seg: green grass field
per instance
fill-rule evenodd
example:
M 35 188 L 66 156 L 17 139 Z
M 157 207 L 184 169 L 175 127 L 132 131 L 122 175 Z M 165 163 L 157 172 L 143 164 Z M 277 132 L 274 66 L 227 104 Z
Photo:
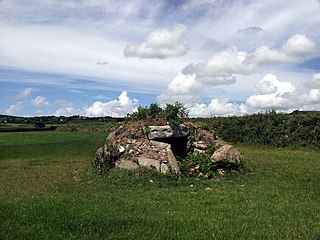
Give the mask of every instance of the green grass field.
M 220 180 L 210 181 L 191 179 L 172 180 L 146 171 L 132 172 L 113 170 L 106 176 L 96 175 L 90 164 L 90 160 L 95 151 L 105 140 L 106 132 L 25 132 L 23 133 L 0 133 L 0 239 L 314 239 L 319 239 L 320 233 L 320 152 L 314 151 L 248 147 L 238 147 L 246 159 L 246 164 L 253 170 L 243 175 L 226 176 Z

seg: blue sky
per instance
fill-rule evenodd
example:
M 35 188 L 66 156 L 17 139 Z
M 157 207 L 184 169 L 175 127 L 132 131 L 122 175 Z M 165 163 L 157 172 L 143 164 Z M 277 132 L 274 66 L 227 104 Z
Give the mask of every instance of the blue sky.
M 128 1 L 104 0 L 44 0 L 0 0 L 0 113 L 23 116 L 50 115 L 123 116 L 133 111 L 140 105 L 148 105 L 154 101 L 162 105 L 179 101 L 183 103 L 189 108 L 191 116 L 236 115 L 248 114 L 272 109 L 287 112 L 297 109 L 312 110 L 320 110 L 320 0 L 273 0 L 267 1 L 204 0 L 158 1 L 136 0 Z

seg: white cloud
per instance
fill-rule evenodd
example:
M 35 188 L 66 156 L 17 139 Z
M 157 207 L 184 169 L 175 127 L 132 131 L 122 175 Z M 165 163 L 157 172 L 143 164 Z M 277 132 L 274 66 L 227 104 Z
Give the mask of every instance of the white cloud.
M 228 99 L 221 99 L 213 98 L 209 104 L 199 103 L 186 104 L 189 110 L 189 115 L 192 117 L 228 116 L 229 115 L 240 115 L 274 109 L 283 111 L 290 112 L 296 109 L 312 110 L 319 109 L 320 105 L 320 88 L 309 89 L 307 93 L 301 94 L 292 83 L 278 80 L 277 76 L 270 74 L 266 74 L 263 78 L 257 85 L 257 89 L 259 93 L 249 96 L 244 103 L 239 103 L 229 102 Z M 311 82 L 318 77 L 316 74 Z
M 295 35 L 291 37 L 286 41 L 282 47 L 283 52 L 289 57 L 293 57 L 295 59 L 301 59 L 308 58 L 316 54 L 319 54 L 319 48 L 312 40 L 308 38 L 304 35 L 299 34 L 295 34 Z
M 307 94 L 302 95 L 301 98 L 302 102 L 306 105 L 315 104 L 320 104 L 320 89 L 310 89 L 309 93 Z
M 263 46 L 256 49 L 255 52 L 249 54 L 244 62 L 246 65 L 254 67 L 262 67 L 266 65 L 270 65 L 280 63 L 295 63 L 303 61 L 313 57 L 319 54 L 319 46 L 315 42 L 304 35 L 299 34 L 295 34 L 288 39 L 284 43 L 281 48 L 277 49 L 272 49 L 267 46 Z
M 320 89 L 320 73 L 317 73 L 313 75 L 313 79 L 308 83 L 308 87 L 311 89 L 315 88 L 316 89 Z
M 246 105 L 254 109 L 288 109 L 297 105 L 297 101 L 293 101 L 295 94 L 296 88 L 289 82 L 283 82 L 279 81 L 275 75 L 271 74 L 266 74 L 264 78 L 260 81 L 257 87 L 260 93 L 259 95 L 253 95 L 249 97 L 246 101 Z
M 280 95 L 291 92 L 291 93 L 295 91 L 295 86 L 294 86 L 289 82 L 280 82 L 276 76 L 272 74 L 266 74 L 262 80 L 261 80 L 257 86 L 257 90 L 258 89 L 260 94 L 264 95 L 269 94 L 274 94 Z
M 203 117 L 220 116 L 239 115 L 243 115 L 250 112 L 246 105 L 244 104 L 229 103 L 227 99 L 212 99 L 210 103 L 208 104 L 200 103 L 202 104 L 196 104 L 190 107 L 189 108 L 189 115 L 192 117 Z
M 95 102 L 90 106 L 84 109 L 84 114 L 87 116 L 104 116 L 123 117 L 127 115 L 125 114 L 131 113 L 135 110 L 134 109 L 138 103 L 138 99 L 132 99 L 128 96 L 126 91 L 122 91 L 122 92 L 118 98 L 118 100 L 114 100 L 106 102 L 103 102 L 99 101 Z
M 176 57 L 181 56 L 186 54 L 189 48 L 187 44 L 185 43 L 183 38 L 187 28 L 183 25 L 179 24 L 171 31 L 166 28 L 158 29 L 148 34 L 144 41 L 139 45 L 132 45 L 128 44 L 124 50 L 124 55 L 127 57 L 152 58 L 158 58 L 162 59 L 172 57 Z
M 31 88 L 27 88 L 20 92 L 16 97 L 18 99 L 23 99 L 29 96 L 32 92 L 32 88 L 30 87 Z
M 267 66 L 274 65 L 281 63 L 295 63 L 307 59 L 320 53 L 316 44 L 304 35 L 294 35 L 287 40 L 280 49 L 272 49 L 266 46 L 259 47 L 254 52 L 250 53 L 243 51 L 239 51 L 235 46 L 231 46 L 227 49 L 221 52 L 217 53 L 207 61 L 203 63 L 190 64 L 186 66 L 172 79 L 164 93 L 157 98 L 160 103 L 179 101 L 185 103 L 195 103 L 202 97 L 203 89 L 207 89 L 214 86 L 223 85 L 228 85 L 236 83 L 236 75 L 247 75 L 256 73 Z M 285 107 L 287 104 L 281 95 L 282 93 L 295 92 L 294 86 L 287 82 L 279 82 L 275 76 L 267 75 L 264 80 L 260 81 L 258 88 L 261 95 L 256 95 L 247 100 L 248 104 L 254 107 L 264 107 L 268 108 L 279 105 Z
M 46 100 L 46 98 L 42 96 L 38 96 L 33 99 L 31 99 L 31 104 L 37 108 L 44 106 L 48 106 L 50 105 L 48 100 Z
M 235 46 L 230 46 L 227 50 L 220 52 L 216 54 L 205 63 L 192 64 L 187 66 L 183 71 L 186 73 L 190 73 L 192 72 L 196 73 L 198 78 L 210 78 L 214 85 L 215 78 L 220 77 L 230 77 L 235 73 L 247 74 L 251 72 L 251 68 L 244 64 L 243 63 L 247 56 L 247 53 L 242 51 L 238 51 Z
M 202 86 L 196 79 L 196 78 L 195 74 L 190 75 L 186 75 L 181 72 L 179 72 L 172 80 L 168 85 L 166 90 L 163 94 L 159 95 L 157 99 L 159 103 L 163 104 L 168 103 L 174 103 L 178 101 L 178 102 L 185 103 L 193 103 L 198 102 L 202 91 Z
M 18 103 L 11 105 L 6 110 L 5 108 L 5 113 L 10 115 L 13 114 L 20 112 L 24 109 L 24 105 L 23 107 L 24 102 L 20 101 Z
M 256 69 L 258 66 L 273 65 L 271 64 L 281 63 L 285 63 L 290 61 L 290 57 L 289 59 L 281 50 L 276 49 L 272 49 L 267 46 L 261 46 L 256 49 L 253 53 L 248 54 L 247 58 L 246 58 L 244 63 L 248 66 L 252 66 L 252 69 Z
M 54 114 L 56 116 L 65 116 L 78 115 L 76 114 L 80 115 L 81 113 L 80 109 L 75 108 L 72 103 L 65 100 L 57 100 L 56 99 L 55 104 L 59 106 L 59 107 Z

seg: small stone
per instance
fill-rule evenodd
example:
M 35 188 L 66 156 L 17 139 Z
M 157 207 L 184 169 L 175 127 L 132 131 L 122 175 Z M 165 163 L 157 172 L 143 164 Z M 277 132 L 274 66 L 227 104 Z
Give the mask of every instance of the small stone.
M 161 163 L 160 172 L 166 174 L 169 172 L 169 166 L 168 168 L 167 164 Z
M 194 145 L 197 149 L 203 150 L 207 150 L 208 146 L 207 148 L 207 145 L 203 144 L 203 142 L 201 141 L 197 141 L 199 142 L 195 142 Z
M 195 148 L 194 151 L 194 155 L 206 154 L 205 153 L 205 152 L 206 151 Z
M 150 183 L 154 183 L 154 180 L 150 179 L 149 181 Z
M 125 151 L 125 147 L 121 146 L 119 146 L 119 150 L 118 148 L 119 153 L 123 153 Z
M 190 184 L 189 187 L 194 187 L 194 185 L 192 184 Z

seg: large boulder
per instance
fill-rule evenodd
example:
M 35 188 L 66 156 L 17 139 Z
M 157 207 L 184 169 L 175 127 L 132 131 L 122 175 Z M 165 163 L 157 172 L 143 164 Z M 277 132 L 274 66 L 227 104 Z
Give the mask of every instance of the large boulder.
M 211 160 L 216 163 L 219 163 L 225 161 L 230 164 L 239 165 L 241 164 L 241 160 L 243 160 L 243 157 L 237 149 L 236 149 L 231 145 L 224 145 L 215 151 L 211 157 Z
M 181 124 L 179 124 L 181 125 L 173 129 L 172 127 L 168 125 L 162 126 L 148 126 L 147 129 L 148 138 L 152 140 L 155 139 L 171 138 L 175 137 L 179 138 L 180 137 L 184 137 L 189 136 L 189 130 L 185 125 Z

